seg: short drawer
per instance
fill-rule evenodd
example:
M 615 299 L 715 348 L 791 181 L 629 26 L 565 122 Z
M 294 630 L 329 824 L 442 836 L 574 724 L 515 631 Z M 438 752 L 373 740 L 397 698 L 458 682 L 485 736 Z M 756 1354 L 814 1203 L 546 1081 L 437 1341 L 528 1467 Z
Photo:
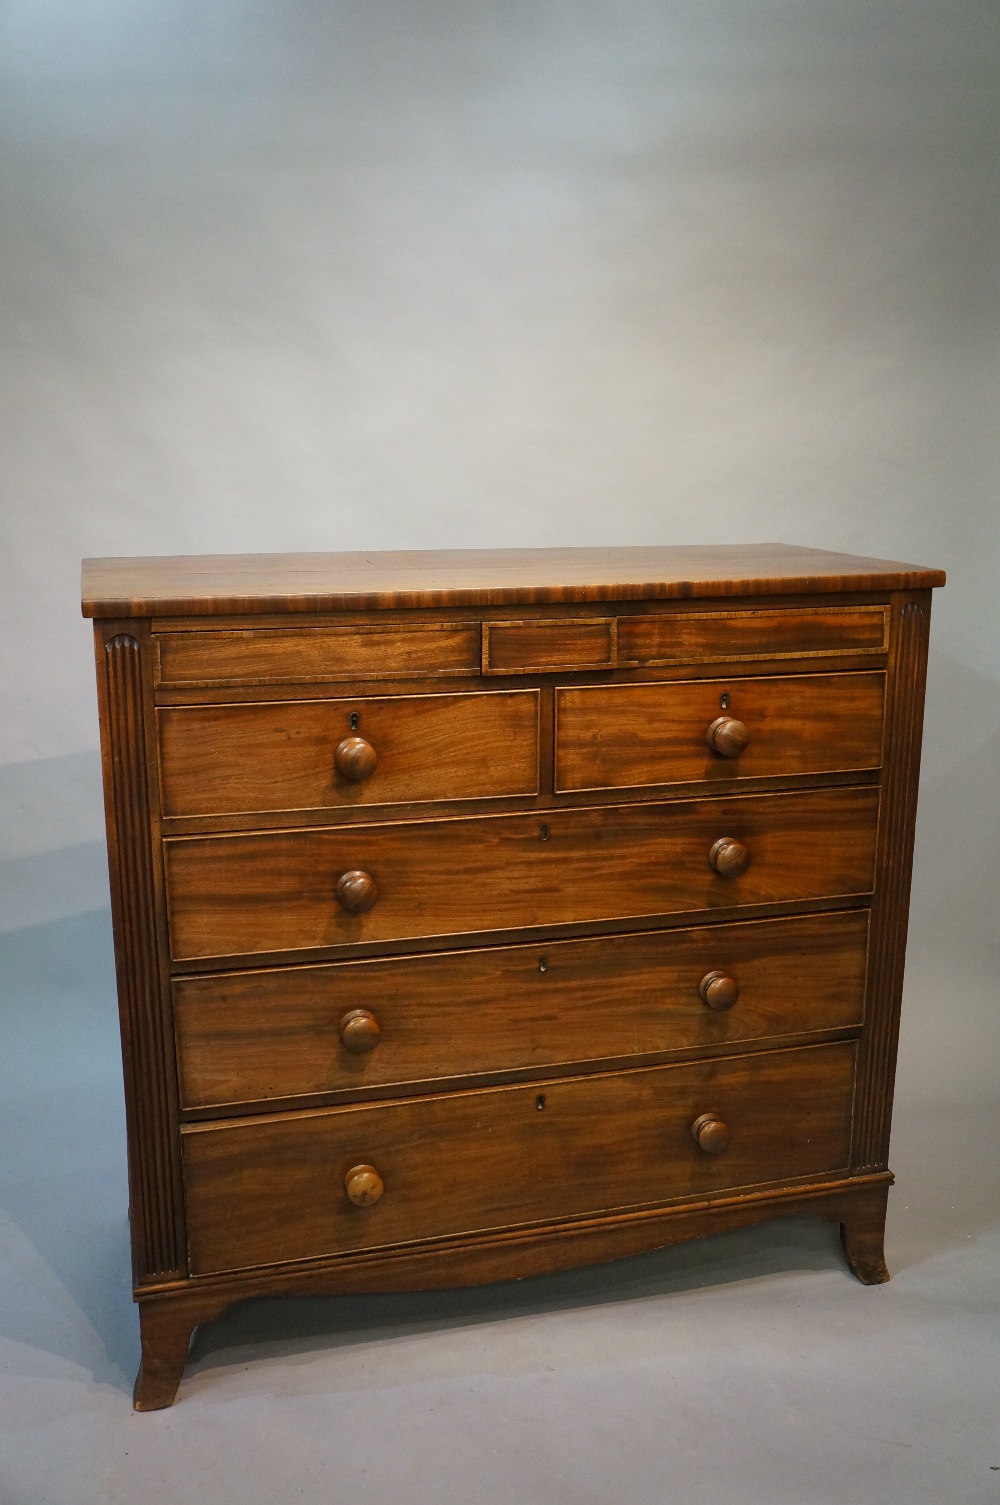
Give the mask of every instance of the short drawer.
M 885 675 L 877 672 L 557 688 L 556 694 L 556 789 L 565 791 L 707 780 L 724 785 L 741 779 L 875 769 L 881 762 Z M 714 736 L 723 752 L 710 744 Z
M 435 801 L 534 794 L 538 787 L 538 691 L 499 692 L 482 694 L 423 695 L 160 708 L 158 716 L 163 813 L 184 816 L 347 807 L 413 801 Z
M 480 673 L 480 623 L 461 623 L 408 623 L 404 625 L 362 625 L 338 627 L 262 628 L 161 632 L 154 637 L 154 676 L 157 684 L 166 687 L 261 685 Z
M 867 787 L 667 803 L 641 803 L 548 811 L 532 814 L 168 839 L 164 844 L 172 956 L 179 961 L 567 924 L 869 893 L 873 886 L 878 789 Z M 739 876 L 722 877 L 709 863 L 723 837 L 745 846 L 750 866 Z M 364 910 L 351 911 L 360 896 Z
M 720 925 L 411 957 L 176 978 L 174 1010 L 182 1107 L 205 1108 L 354 1089 L 373 1090 L 440 1079 L 604 1060 L 858 1026 L 862 1023 L 868 927 L 866 910 Z
M 545 672 L 560 669 L 602 669 L 615 667 L 617 623 L 614 617 L 589 619 L 569 618 L 564 619 L 483 622 L 482 631 L 482 666 L 484 674 L 508 674 Z
M 198 1275 L 618 1211 L 841 1170 L 848 1163 L 855 1059 L 854 1043 L 837 1044 L 497 1088 L 389 1103 L 191 1126 L 182 1133 L 191 1273 Z M 372 1205 L 355 1205 L 346 1194 L 347 1177 L 357 1167 L 373 1167 L 384 1191 Z M 729 1132 L 716 1131 L 716 1153 L 696 1144 L 692 1127 L 709 1114 Z
M 619 662 L 646 665 L 791 658 L 885 653 L 888 643 L 889 607 L 886 606 L 769 608 L 722 611 L 623 616 L 619 619 L 618 636 Z

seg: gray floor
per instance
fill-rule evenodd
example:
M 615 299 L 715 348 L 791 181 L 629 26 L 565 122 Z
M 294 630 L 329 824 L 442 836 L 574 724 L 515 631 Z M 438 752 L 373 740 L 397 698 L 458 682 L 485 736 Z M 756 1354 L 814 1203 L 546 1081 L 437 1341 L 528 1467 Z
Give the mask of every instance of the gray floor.
M 887 1250 L 894 1277 L 887 1287 L 864 1289 L 845 1272 L 833 1230 L 811 1221 L 787 1221 L 609 1266 L 511 1286 L 427 1296 L 255 1303 L 199 1333 L 176 1407 L 139 1417 L 129 1409 L 138 1345 L 129 1291 L 123 1134 L 107 915 L 103 910 L 0 936 L 4 993 L 2 1052 L 13 1087 L 3 1104 L 0 1281 L 1 1505 L 87 1505 L 91 1502 L 409 1502 L 683 1502 L 696 1505 L 1000 1502 L 1000 1122 L 989 1105 L 934 1103 L 908 1089 L 905 1052 L 893 1156 L 899 1183 L 892 1194 Z

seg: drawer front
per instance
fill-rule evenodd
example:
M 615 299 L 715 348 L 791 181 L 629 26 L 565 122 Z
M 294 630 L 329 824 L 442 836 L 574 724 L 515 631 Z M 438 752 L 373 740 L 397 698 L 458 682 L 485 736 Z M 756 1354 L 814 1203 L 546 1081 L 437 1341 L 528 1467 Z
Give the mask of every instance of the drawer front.
M 855 1046 L 841 1043 L 716 1060 L 355 1107 L 189 1127 L 183 1136 L 191 1272 L 196 1275 L 652 1205 L 790 1178 L 821 1175 L 846 1167 L 849 1155 Z M 347 1198 L 344 1178 L 356 1165 L 374 1166 L 385 1188 L 379 1201 L 359 1208 Z M 728 1147 L 708 1154 L 693 1140 L 692 1125 L 705 1113 L 717 1115 L 729 1129 Z
M 884 606 L 791 608 L 628 616 L 619 618 L 618 634 L 619 660 L 621 664 L 679 664 L 717 660 L 729 662 L 765 658 L 793 658 L 865 653 L 885 653 L 888 642 L 889 608 Z
M 483 623 L 482 660 L 483 672 L 500 674 L 538 672 L 563 668 L 584 670 L 614 667 L 616 660 L 616 618 L 610 617 L 595 619 L 564 619 L 552 621 L 510 621 Z
M 556 690 L 556 789 L 564 791 L 708 780 L 725 785 L 739 779 L 875 769 L 881 762 L 885 675 L 880 672 L 650 684 L 626 684 Z M 744 750 L 728 756 L 709 747 L 708 731 L 723 716 L 739 721 L 750 736 Z
M 601 1060 L 856 1026 L 862 1023 L 868 926 L 866 910 L 625 935 L 412 957 L 179 978 L 173 988 L 182 1106 L 202 1108 L 353 1089 L 376 1089 L 443 1078 Z M 739 995 L 709 994 L 724 1007 L 709 1006 L 700 988 L 711 973 L 732 979 Z
M 845 788 L 793 794 L 563 810 L 524 815 L 170 839 L 164 843 L 172 955 L 177 960 L 242 955 L 687 912 L 734 906 L 870 893 L 873 886 L 878 789 Z M 378 897 L 366 913 L 350 913 L 336 898 L 343 875 L 361 870 L 374 881 Z M 724 836 L 746 845 L 751 865 L 741 877 L 721 877 L 708 863 L 711 849 Z
M 478 623 L 405 624 L 317 628 L 162 632 L 155 637 L 155 680 L 162 686 L 179 687 L 302 683 L 357 679 L 389 679 L 413 676 L 480 673 L 480 627 Z
M 169 708 L 158 710 L 161 780 L 164 814 L 185 816 L 346 807 L 407 801 L 432 801 L 534 794 L 538 788 L 538 691 L 445 695 L 425 695 Z M 359 747 L 349 739 L 363 739 L 371 752 Z M 361 751 L 361 764 L 350 760 Z

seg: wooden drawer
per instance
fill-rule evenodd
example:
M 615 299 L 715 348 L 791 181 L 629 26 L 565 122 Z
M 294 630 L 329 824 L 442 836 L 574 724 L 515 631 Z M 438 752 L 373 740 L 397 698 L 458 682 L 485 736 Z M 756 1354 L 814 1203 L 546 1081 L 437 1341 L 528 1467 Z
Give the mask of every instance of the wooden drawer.
M 184 816 L 346 807 L 407 801 L 432 801 L 534 794 L 538 787 L 538 691 L 402 696 L 161 708 L 158 712 L 162 796 L 165 815 Z M 359 779 L 339 772 L 335 759 L 351 739 L 363 738 L 378 757 L 373 772 Z
M 746 609 L 729 611 L 623 616 L 619 619 L 618 638 L 619 662 L 644 665 L 809 657 L 883 653 L 887 651 L 889 612 L 885 606 L 828 607 Z
M 791 794 L 557 810 L 523 815 L 169 839 L 164 843 L 172 954 L 176 960 L 245 955 L 605 920 L 868 893 L 873 887 L 878 789 L 844 788 Z M 373 879 L 379 896 L 367 913 L 349 913 L 336 899 L 343 875 L 360 870 Z M 750 868 L 740 877 L 723 878 L 708 865 L 711 848 L 724 836 L 743 842 L 750 854 Z
M 568 1078 L 395 1102 L 188 1127 L 183 1136 L 191 1273 L 200 1274 L 575 1217 L 696 1197 L 739 1187 L 831 1173 L 848 1165 L 855 1054 L 853 1043 L 835 1044 L 578 1078 Z M 345 1176 L 357 1165 L 373 1165 L 385 1186 L 382 1197 L 372 1206 L 354 1206 L 345 1193 Z M 691 1126 L 703 1113 L 717 1114 L 729 1128 L 729 1146 L 711 1155 L 695 1144 Z
M 563 619 L 483 622 L 482 667 L 485 674 L 503 674 L 552 671 L 559 669 L 598 669 L 614 667 L 616 660 L 616 619 L 612 617 L 590 619 L 572 618 Z
M 748 778 L 876 769 L 881 761 L 885 677 L 883 672 L 612 685 L 556 689 L 556 789 L 563 791 L 707 780 L 722 784 Z M 711 750 L 707 731 L 722 715 L 739 721 L 750 735 L 745 749 L 733 757 Z
M 861 1025 L 869 922 L 867 911 L 848 912 L 576 940 L 401 958 L 179 978 L 173 989 L 182 1106 L 204 1108 L 353 1089 L 376 1089 L 474 1074 L 548 1068 L 558 1063 L 589 1062 Z M 341 1038 L 340 1022 L 353 1011 L 366 1009 L 375 1021 L 377 1044 L 356 1054 Z M 704 1000 L 698 986 L 710 972 L 726 973 L 738 986 L 737 1002 L 719 1011 Z
M 157 685 L 179 687 L 300 683 L 363 679 L 381 680 L 414 676 L 480 673 L 480 623 L 461 623 L 414 623 L 387 625 L 161 632 L 154 639 L 154 675 Z

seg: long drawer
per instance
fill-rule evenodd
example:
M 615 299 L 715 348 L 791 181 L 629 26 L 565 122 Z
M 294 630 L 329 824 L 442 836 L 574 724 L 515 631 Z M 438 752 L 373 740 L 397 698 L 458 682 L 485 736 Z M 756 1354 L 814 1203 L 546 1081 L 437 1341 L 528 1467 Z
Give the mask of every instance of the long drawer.
M 873 769 L 881 763 L 885 674 L 874 672 L 557 688 L 555 789 L 565 791 L 704 780 L 726 785 L 739 779 Z M 737 727 L 745 745 L 731 744 L 725 753 L 710 748 L 708 733 L 725 721 Z
M 735 906 L 866 894 L 873 889 L 878 789 L 869 787 L 693 801 L 590 807 L 522 815 L 168 839 L 164 844 L 172 957 L 178 961 L 331 947 L 352 944 L 694 912 Z M 750 866 L 741 876 L 723 876 L 710 866 L 710 855 L 724 837 L 745 846 Z M 359 914 L 345 907 L 358 892 L 371 907 Z
M 306 625 L 278 629 L 249 626 L 235 630 L 159 631 L 154 638 L 154 679 L 159 686 L 175 687 L 304 683 L 368 678 L 374 680 L 453 674 L 479 674 L 481 659 L 479 622 L 403 623 L 318 627 Z
M 846 1167 L 849 1153 L 855 1054 L 853 1042 L 551 1081 L 347 1108 L 193 1126 L 182 1133 L 192 1274 L 202 1274 L 645 1206 L 767 1182 L 820 1175 Z M 357 1167 L 373 1167 L 385 1190 L 373 1205 L 357 1206 L 347 1196 L 347 1177 Z M 728 1130 L 728 1145 L 711 1154 L 696 1143 L 692 1126 L 710 1114 Z
M 350 1089 L 372 1090 L 462 1076 L 524 1070 L 720 1045 L 861 1025 L 869 922 L 867 911 L 852 911 L 554 942 L 541 946 L 504 946 L 421 956 L 183 977 L 173 983 L 181 1104 L 187 1108 L 213 1108 Z
M 534 794 L 538 788 L 538 691 L 438 694 L 160 708 L 158 712 L 161 783 L 165 815 L 182 816 L 335 808 L 408 801 L 436 801 Z

